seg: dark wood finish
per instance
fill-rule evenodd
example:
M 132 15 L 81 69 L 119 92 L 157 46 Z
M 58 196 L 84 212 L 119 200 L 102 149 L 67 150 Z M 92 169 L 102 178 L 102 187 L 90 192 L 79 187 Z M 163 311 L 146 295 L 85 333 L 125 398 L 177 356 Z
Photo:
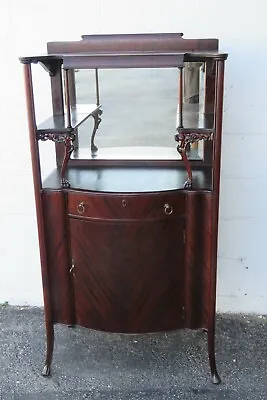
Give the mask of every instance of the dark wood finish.
M 38 63 L 48 72 L 51 77 L 54 77 L 57 73 L 60 68 L 61 68 L 63 61 L 63 59 L 61 55 L 42 55 L 38 56 L 34 56 L 20 57 L 21 64 L 25 64 Z
M 184 39 L 182 33 L 153 33 L 151 34 L 125 34 L 103 35 L 83 35 L 81 41 L 71 42 L 49 42 L 47 45 L 48 53 L 52 54 L 57 53 L 58 54 L 96 52 L 116 52 L 139 51 L 139 52 L 152 51 L 156 52 L 159 51 L 165 52 L 176 51 L 186 52 L 187 51 L 218 51 L 218 39 Z
M 186 135 L 190 134 L 194 135 L 195 133 L 196 137 L 197 138 L 199 134 L 199 136 L 204 135 L 212 135 L 214 131 L 214 129 L 206 128 L 182 128 L 178 127 L 177 129 L 178 133 L 180 133 Z M 176 135 L 174 136 L 178 138 L 178 136 Z M 201 137 L 200 141 L 202 139 Z
M 217 261 L 218 230 L 219 206 L 220 178 L 221 152 L 222 128 L 223 101 L 224 83 L 224 61 L 220 61 L 216 63 L 216 83 L 215 106 L 215 130 L 216 138 L 213 156 L 213 191 L 212 214 L 212 231 L 213 233 L 211 239 L 211 285 L 209 317 L 208 334 L 208 348 L 209 356 L 212 378 L 214 383 L 219 383 L 220 379 L 216 367 L 214 348 L 215 348 L 215 325 L 216 303 Z
M 143 165 L 142 167 L 115 167 L 109 166 L 103 167 L 97 166 L 93 168 L 92 164 L 90 168 L 86 167 L 81 168 L 73 167 L 69 167 L 67 171 L 66 177 L 70 183 L 71 189 L 75 189 L 80 191 L 89 190 L 93 192 L 128 193 L 134 192 L 135 193 L 171 191 L 176 191 L 183 190 L 183 185 L 187 175 L 184 167 L 160 168 Z M 212 190 L 212 173 L 211 168 L 200 168 L 193 169 L 194 189 L 200 191 Z M 60 189 L 61 185 L 60 178 L 60 169 L 56 169 L 44 180 L 43 187 L 49 189 Z
M 80 112 L 78 108 L 72 108 L 70 111 L 70 126 L 69 126 L 66 114 L 60 115 L 56 114 L 46 120 L 40 124 L 39 124 L 37 128 L 39 133 L 48 133 L 52 132 L 56 134 L 57 133 L 67 133 L 72 131 L 77 128 L 91 116 L 100 106 L 93 104 L 88 104 L 86 108 L 83 105 L 83 110 L 87 108 L 86 112 Z
M 76 317 L 78 324 L 91 328 L 114 332 L 134 333 L 143 332 L 155 332 L 179 328 L 184 325 L 184 244 L 183 237 L 184 217 L 183 196 L 175 196 L 169 197 L 168 213 L 172 208 L 178 211 L 168 216 L 164 211 L 164 204 L 158 209 L 157 202 L 150 203 L 148 197 L 135 200 L 127 196 L 114 207 L 114 199 L 104 199 L 103 218 L 70 218 L 70 231 L 73 261 L 75 266 L 73 272 L 74 278 Z M 123 217 L 120 211 L 129 209 L 131 219 Z M 121 217 L 108 220 L 106 214 Z M 175 236 L 175 247 L 171 240 Z M 101 210 L 101 203 L 96 210 Z M 151 209 L 155 203 L 155 210 Z M 123 200 L 127 203 L 124 207 Z
M 46 376 L 50 374 L 50 367 L 52 360 L 54 341 L 54 329 L 51 308 L 50 288 L 48 275 L 46 246 L 45 245 L 44 223 L 44 219 L 42 206 L 41 193 L 42 188 L 41 183 L 41 175 L 39 151 L 38 143 L 36 135 L 36 125 L 35 112 L 31 66 L 30 64 L 24 64 L 24 71 L 25 86 L 26 98 L 26 103 L 28 118 L 29 135 L 30 143 L 32 167 L 33 175 L 34 189 L 38 230 L 39 244 L 42 278 L 45 315 L 45 319 L 47 339 L 47 351 L 45 365 L 42 374 Z
M 70 274 L 71 264 L 71 260 L 68 243 L 68 224 L 66 218 L 67 203 L 65 198 L 66 196 L 61 190 L 57 191 L 53 190 L 44 190 L 42 194 L 42 202 L 44 222 L 45 242 L 47 254 L 47 269 L 49 286 L 51 294 L 51 314 L 53 323 L 63 323 L 69 325 L 75 324 L 73 303 L 71 278 Z
M 185 256 L 185 268 L 186 274 L 185 278 L 186 296 L 186 302 L 185 306 L 186 312 L 186 326 L 191 329 L 203 328 L 208 329 L 209 311 L 209 299 L 211 279 L 210 252 L 210 241 L 212 236 L 211 225 L 211 215 L 212 193 L 202 193 L 195 191 L 187 192 L 186 205 Z
M 68 164 L 69 168 L 76 167 L 80 168 L 89 167 L 93 168 L 96 167 L 101 167 L 99 168 L 108 167 L 146 167 L 150 168 L 155 167 L 169 168 L 178 167 L 176 168 L 184 167 L 184 163 L 182 159 L 168 159 L 165 157 L 161 158 L 147 159 L 140 159 L 132 158 L 134 159 L 122 158 L 109 159 L 99 158 L 99 159 L 92 157 L 87 159 L 79 158 L 79 152 L 75 153 L 75 158 L 71 159 Z M 195 155 L 192 151 L 193 160 L 190 156 L 190 149 L 186 157 L 190 160 L 190 164 L 193 169 L 205 170 L 206 168 L 211 169 L 211 164 L 204 163 L 202 159 L 195 159 Z
M 214 110 L 215 102 L 215 79 L 216 81 L 215 72 L 215 65 L 212 60 L 208 60 L 205 64 L 205 74 L 204 97 L 204 114 L 205 118 L 209 117 L 208 118 L 212 127 L 214 126 L 214 114 L 215 108 Z M 204 142 L 204 163 L 208 164 L 212 163 L 213 151 L 213 147 L 211 142 Z
M 65 70 L 74 69 L 94 69 L 127 68 L 176 68 L 183 67 L 184 62 L 204 62 L 208 60 L 224 60 L 227 58 L 227 54 L 223 53 L 198 53 L 176 52 L 151 52 L 149 51 L 145 52 L 129 51 L 125 52 L 104 52 L 88 53 L 62 54 L 57 56 L 58 60 L 63 63 L 63 67 Z M 20 58 L 21 62 L 25 64 L 34 63 L 47 64 L 51 63 L 51 56 L 39 56 L 31 56 Z
M 203 131 L 201 130 L 196 130 L 186 129 L 188 130 L 178 128 L 178 133 L 175 135 L 175 139 L 178 143 L 177 149 L 183 160 L 187 173 L 187 178 L 184 185 L 185 188 L 192 188 L 193 182 L 193 178 L 192 169 L 189 160 L 187 156 L 187 148 L 191 143 L 195 143 L 201 140 L 208 141 L 213 140 L 213 130 L 208 130 Z
M 65 152 L 61 170 L 61 183 L 62 187 L 70 187 L 70 183 L 68 181 L 65 177 L 65 175 L 68 163 L 74 148 L 73 142 L 71 137 L 67 137 L 65 140 Z
M 77 110 L 75 109 L 70 110 L 69 96 L 66 97 L 68 98 L 67 105 L 67 115 L 55 115 L 47 120 L 38 127 L 36 133 L 37 139 L 42 141 L 51 140 L 57 144 L 64 144 L 64 148 L 59 148 L 61 175 L 61 183 L 62 187 L 69 187 L 69 183 L 65 176 L 68 163 L 75 148 L 74 144 L 77 134 L 77 128 L 91 116 L 93 117 L 95 122 L 92 134 L 91 142 L 93 140 L 101 120 L 100 116 L 102 113 L 100 106 L 92 105 L 88 106 L 88 113 L 84 114 L 77 114 Z M 62 154 L 64 150 L 64 155 Z
M 179 109 L 179 123 L 178 128 L 183 128 L 183 110 L 184 98 L 183 94 L 184 90 L 183 82 L 184 78 L 183 71 L 183 67 L 179 67 L 179 105 L 178 103 Z
M 53 115 L 55 118 L 59 115 L 61 119 L 64 119 L 64 108 L 63 89 L 62 72 L 61 65 L 57 70 L 55 74 L 51 77 L 51 93 L 52 101 Z M 61 166 L 63 161 L 64 155 L 64 144 L 62 143 L 57 143 L 56 141 L 55 146 L 56 158 L 57 166 Z
M 165 157 L 159 157 L 152 159 L 138 159 L 133 157 L 132 159 L 128 158 L 101 158 L 96 158 L 92 157 L 87 159 L 83 158 L 84 157 L 79 158 L 79 152 L 75 153 L 75 158 L 71 159 L 70 160 L 68 165 L 71 167 L 76 167 L 80 168 L 89 167 L 125 167 L 146 167 L 150 168 L 155 167 L 169 168 L 178 167 L 176 168 L 184 167 L 184 163 L 182 159 L 168 159 Z M 195 153 L 190 153 L 190 149 L 187 154 L 191 167 L 196 169 L 203 170 L 207 168 L 211 168 L 211 164 L 204 163 L 202 159 L 195 159 Z M 189 156 L 192 154 L 192 157 Z
M 92 193 L 82 193 L 79 191 L 69 191 L 68 196 L 68 210 L 69 216 L 83 218 L 107 220 L 144 220 L 165 219 L 167 215 L 169 219 L 184 217 L 184 209 L 185 199 L 183 194 L 175 191 L 173 193 L 169 192 L 141 193 L 133 194 L 125 193 L 120 195 L 113 193 L 106 194 Z
M 181 34 L 141 34 L 137 35 L 84 35 L 80 42 L 48 42 L 48 53 L 57 53 L 45 56 L 23 57 L 29 130 L 30 138 L 43 285 L 47 341 L 47 352 L 43 375 L 49 376 L 54 344 L 54 323 L 63 323 L 72 326 L 76 323 L 85 327 L 107 331 L 128 333 L 153 332 L 182 328 L 205 328 L 208 332 L 208 353 L 213 383 L 220 383 L 215 360 L 215 324 L 217 252 L 223 96 L 224 62 L 228 55 L 218 52 L 218 39 L 184 39 Z M 68 154 L 73 148 L 77 127 L 84 119 L 74 122 L 71 118 L 71 110 L 76 104 L 74 73 L 73 68 L 162 67 L 178 67 L 182 70 L 184 63 L 193 61 L 206 62 L 205 109 L 205 124 L 187 124 L 186 107 L 182 106 L 182 91 L 180 99 L 180 124 L 176 138 L 180 140 L 197 140 L 212 136 L 213 141 L 210 147 L 205 146 L 205 161 L 189 161 L 186 153 L 187 170 L 192 171 L 193 185 L 189 190 L 183 186 L 187 173 L 180 160 L 124 160 L 73 159 L 67 164 Z M 31 69 L 31 63 L 39 63 L 49 72 L 51 79 L 53 110 L 53 118 L 38 130 L 36 126 Z M 41 176 L 38 140 L 55 140 L 58 168 L 43 182 Z M 70 111 L 67 120 L 64 115 L 62 69 L 67 69 L 67 107 Z M 63 186 L 62 163 L 69 187 Z M 90 114 L 99 117 L 99 107 Z M 99 88 L 97 83 L 97 102 L 99 105 Z
M 166 68 L 182 66 L 184 61 L 184 53 L 169 53 L 165 54 L 161 53 L 130 53 L 116 54 L 112 53 L 106 54 L 95 53 L 97 54 L 76 54 L 74 58 L 72 55 L 63 55 L 63 68 L 68 69 L 89 69 L 87 68 L 98 69 L 123 68 Z

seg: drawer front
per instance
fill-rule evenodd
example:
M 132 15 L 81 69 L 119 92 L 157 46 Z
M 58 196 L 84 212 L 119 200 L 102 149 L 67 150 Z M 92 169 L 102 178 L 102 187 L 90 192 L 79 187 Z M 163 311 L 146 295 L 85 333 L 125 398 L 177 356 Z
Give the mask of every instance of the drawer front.
M 185 213 L 185 194 L 182 192 L 175 192 L 131 194 L 115 194 L 111 193 L 105 194 L 92 193 L 77 191 L 68 191 L 68 212 L 70 216 L 80 217 L 94 219 L 153 219 L 172 218 L 183 217 Z

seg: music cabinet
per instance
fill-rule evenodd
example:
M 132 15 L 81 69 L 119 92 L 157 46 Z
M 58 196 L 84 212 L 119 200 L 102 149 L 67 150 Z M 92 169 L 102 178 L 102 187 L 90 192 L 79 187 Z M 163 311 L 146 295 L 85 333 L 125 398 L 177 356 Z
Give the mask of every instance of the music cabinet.
M 224 75 L 224 66 L 227 54 L 218 53 L 218 39 L 184 39 L 182 34 L 165 34 L 84 35 L 79 41 L 47 43 L 47 55 L 19 58 L 24 67 L 25 86 L 41 260 L 47 340 L 47 354 L 43 375 L 49 376 L 54 343 L 54 324 L 59 323 L 71 326 L 77 325 L 107 332 L 134 333 L 148 333 L 186 328 L 207 330 L 209 359 L 213 383 L 221 382 L 215 364 L 215 316 L 218 218 Z M 162 149 L 147 158 L 138 147 L 139 156 L 120 156 L 115 148 L 109 148 L 109 157 L 101 156 L 102 148 L 96 148 L 97 134 L 101 120 L 105 121 L 105 104 L 100 105 L 101 70 L 126 69 L 173 69 L 177 75 L 177 99 L 175 119 L 176 129 L 169 134 L 176 148 Z M 32 63 L 41 64 L 50 75 L 53 116 L 39 124 L 36 120 L 32 73 Z M 187 104 L 184 98 L 185 69 L 191 62 L 204 70 L 202 110 L 199 105 Z M 91 69 L 95 75 L 95 103 L 81 108 L 76 102 L 75 78 L 77 70 Z M 48 177 L 42 178 L 39 151 L 40 142 L 48 140 L 55 142 L 56 159 L 57 165 Z M 82 156 L 79 139 L 79 130 L 86 121 L 92 119 L 93 126 L 86 155 Z M 202 155 L 196 155 L 195 143 L 202 143 Z M 145 124 L 141 135 L 146 135 Z

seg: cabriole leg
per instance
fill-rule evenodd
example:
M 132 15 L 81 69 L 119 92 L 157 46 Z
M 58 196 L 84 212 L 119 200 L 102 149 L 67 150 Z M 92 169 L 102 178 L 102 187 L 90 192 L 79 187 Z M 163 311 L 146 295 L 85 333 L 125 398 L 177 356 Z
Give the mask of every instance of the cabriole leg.
M 63 162 L 61 170 L 61 186 L 66 188 L 70 187 L 70 184 L 67 179 L 64 178 L 66 171 L 68 162 L 74 149 L 73 140 L 74 138 L 75 140 L 75 136 L 71 137 L 66 137 L 65 140 L 65 153 Z
M 183 141 L 180 142 L 182 143 L 178 145 L 177 150 L 181 156 L 185 166 L 187 173 L 187 179 L 185 183 L 184 184 L 184 188 L 187 189 L 192 189 L 192 172 L 189 160 L 188 159 L 186 153 L 186 148 L 188 144 Z
M 53 355 L 54 343 L 54 327 L 52 323 L 51 322 L 47 322 L 46 327 L 47 346 L 46 353 L 46 358 L 45 365 L 42 371 L 42 375 L 46 377 L 50 376 L 51 368 L 51 364 Z
M 215 328 L 214 321 L 212 325 L 208 330 L 208 351 L 210 368 L 212 377 L 212 381 L 214 384 L 218 384 L 221 383 L 221 380 L 219 375 L 217 371 L 215 355 Z

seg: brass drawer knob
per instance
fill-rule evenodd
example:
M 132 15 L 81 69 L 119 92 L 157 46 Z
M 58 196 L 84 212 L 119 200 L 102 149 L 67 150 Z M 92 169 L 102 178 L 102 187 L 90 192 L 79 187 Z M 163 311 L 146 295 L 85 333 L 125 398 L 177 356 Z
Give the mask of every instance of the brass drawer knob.
M 173 212 L 173 207 L 168 204 L 167 202 L 165 205 L 164 203 L 164 211 L 166 215 L 171 215 Z
M 80 203 L 79 203 L 77 207 L 77 211 L 79 214 L 83 214 L 85 210 L 85 204 L 86 203 L 82 202 Z

